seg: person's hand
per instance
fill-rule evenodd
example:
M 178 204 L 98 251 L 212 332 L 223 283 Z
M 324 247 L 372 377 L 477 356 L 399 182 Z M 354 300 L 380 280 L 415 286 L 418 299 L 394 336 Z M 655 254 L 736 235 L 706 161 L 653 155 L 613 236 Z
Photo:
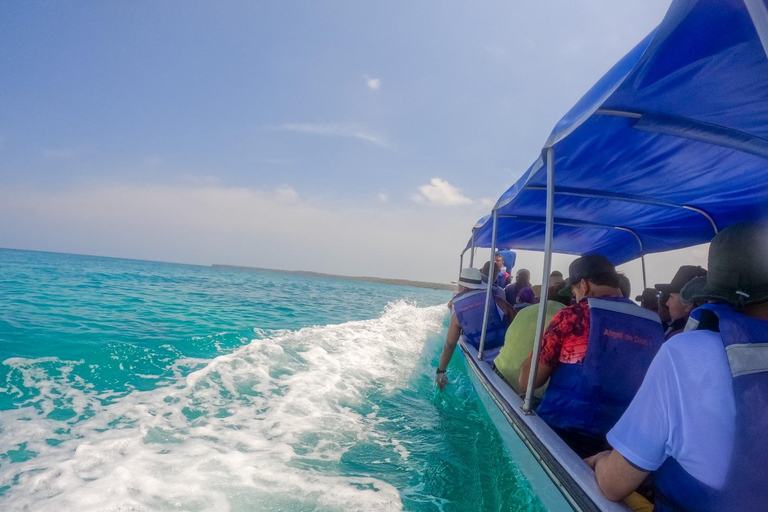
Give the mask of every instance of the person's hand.
M 594 470 L 599 460 L 603 458 L 608 456 L 611 452 L 611 450 L 607 450 L 598 453 L 590 457 L 583 459 L 589 466 L 591 468 Z
M 444 371 L 436 374 L 436 383 L 438 387 L 438 388 L 441 392 L 448 383 L 448 379 L 447 376 Z

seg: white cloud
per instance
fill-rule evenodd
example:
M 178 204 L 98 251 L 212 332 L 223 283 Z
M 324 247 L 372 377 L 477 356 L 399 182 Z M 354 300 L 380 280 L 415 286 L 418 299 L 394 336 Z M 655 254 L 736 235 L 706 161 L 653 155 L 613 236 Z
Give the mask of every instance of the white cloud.
M 277 128 L 281 130 L 332 137 L 352 138 L 381 147 L 389 147 L 389 143 L 384 137 L 367 131 L 353 124 L 322 124 L 300 123 L 295 123 L 291 124 L 283 124 Z
M 478 202 L 480 206 L 490 209 L 494 208 L 493 207 L 496 203 L 496 199 L 488 198 L 481 198 Z
M 474 203 L 473 201 L 462 194 L 461 190 L 455 187 L 443 179 L 437 178 L 431 178 L 430 184 L 419 186 L 419 192 L 412 198 L 417 202 L 425 202 L 443 206 L 454 206 Z
M 275 197 L 279 200 L 283 202 L 296 202 L 301 198 L 295 189 L 287 185 L 283 185 L 275 190 Z
M 388 195 L 385 190 L 384 192 L 382 189 L 377 195 L 378 200 L 382 203 L 387 203 L 389 199 L 388 196 Z
M 381 86 L 381 80 L 378 78 L 371 77 L 365 74 L 364 78 L 369 89 L 374 90 L 380 90 Z

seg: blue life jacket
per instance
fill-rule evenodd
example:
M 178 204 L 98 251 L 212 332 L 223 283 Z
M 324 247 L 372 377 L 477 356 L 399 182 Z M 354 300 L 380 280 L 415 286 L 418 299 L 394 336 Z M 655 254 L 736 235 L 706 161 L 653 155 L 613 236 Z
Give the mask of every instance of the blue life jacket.
M 723 488 L 718 490 L 708 486 L 695 479 L 673 458 L 669 457 L 655 473 L 654 479 L 657 490 L 654 512 L 689 511 L 716 512 L 756 512 L 768 509 L 768 495 L 765 471 L 768 466 L 768 321 L 754 319 L 737 313 L 727 305 L 717 304 L 707 304 L 693 311 L 691 318 L 698 322 L 698 329 L 720 332 L 727 355 L 731 371 L 736 410 L 736 433 L 733 452 Z
M 602 439 L 626 410 L 640 386 L 650 364 L 663 342 L 663 333 L 659 316 L 638 306 L 628 299 L 608 297 L 603 299 L 589 298 L 589 333 L 587 349 L 583 362 L 575 364 L 559 364 L 554 371 L 543 399 L 536 412 L 550 426 Z
M 463 292 L 456 295 L 453 300 L 453 307 L 456 314 L 464 336 L 468 343 L 479 349 L 486 301 L 486 289 Z M 499 313 L 492 294 L 492 302 L 489 315 L 484 349 L 493 349 L 503 345 L 507 327 Z
M 501 271 L 498 273 L 495 284 L 500 287 L 503 288 L 507 285 L 508 274 L 506 272 L 506 267 L 503 267 Z

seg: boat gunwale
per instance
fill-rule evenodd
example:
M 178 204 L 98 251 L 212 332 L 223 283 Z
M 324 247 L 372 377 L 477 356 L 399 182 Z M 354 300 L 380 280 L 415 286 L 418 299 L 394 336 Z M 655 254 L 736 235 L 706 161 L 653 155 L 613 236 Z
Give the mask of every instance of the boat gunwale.
M 584 461 L 539 417 L 534 413 L 526 415 L 522 411 L 523 400 L 486 364 L 487 369 L 483 368 L 475 350 L 461 339 L 459 343 L 466 363 L 473 371 L 486 392 L 507 420 L 509 425 L 569 504 L 574 510 L 582 512 L 628 512 L 632 510 L 624 504 L 608 500 L 599 489 L 594 473 Z M 474 386 L 478 393 L 483 392 L 478 386 Z M 519 403 L 513 403 L 515 397 Z

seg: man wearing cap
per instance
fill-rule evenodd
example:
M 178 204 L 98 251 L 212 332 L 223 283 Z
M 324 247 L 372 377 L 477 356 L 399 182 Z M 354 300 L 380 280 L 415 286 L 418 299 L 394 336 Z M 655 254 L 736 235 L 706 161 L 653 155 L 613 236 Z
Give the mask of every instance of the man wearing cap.
M 653 357 L 663 341 L 663 332 L 657 315 L 641 308 L 622 295 L 619 276 L 611 262 L 602 255 L 587 255 L 575 260 L 569 267 L 569 279 L 561 295 L 574 294 L 577 302 L 556 313 L 543 335 L 535 380 L 535 388 L 540 387 L 551 377 L 547 391 L 536 412 L 581 456 L 591 455 L 605 449 L 605 435 L 619 418 L 631 401 Z M 531 364 L 531 355 L 521 366 L 519 383 L 521 390 L 527 388 Z
M 684 301 L 707 300 L 690 316 L 698 321 L 697 329 L 679 334 L 663 345 L 653 362 L 641 387 L 627 411 L 607 436 L 613 448 L 586 460 L 595 470 L 598 485 L 608 499 L 619 500 L 634 490 L 650 472 L 655 472 L 654 479 L 656 501 L 654 511 L 724 511 L 753 512 L 766 510 L 768 491 L 764 473 L 768 465 L 768 283 L 768 260 L 765 256 L 768 243 L 768 225 L 736 224 L 721 231 L 712 241 L 709 251 L 709 272 L 704 281 L 700 278 L 682 290 Z
M 639 294 L 635 299 L 644 308 L 654 312 L 658 312 L 658 291 L 654 288 L 645 288 L 640 296 Z
M 438 367 L 436 373 L 436 381 L 440 391 L 449 383 L 445 372 L 454 352 L 459 339 L 463 338 L 465 342 L 479 348 L 486 305 L 487 283 L 483 282 L 482 275 L 478 269 L 470 267 L 462 270 L 458 282 L 458 292 L 452 300 L 452 312 L 448 331 Z M 506 330 L 515 315 L 514 309 L 501 296 L 493 295 L 495 306 L 489 311 L 484 350 L 496 349 L 503 344 Z
M 668 308 L 671 321 L 666 330 L 665 335 L 665 340 L 669 339 L 673 336 L 682 332 L 686 325 L 689 315 L 693 309 L 692 304 L 687 304 L 682 301 L 680 292 L 684 286 L 692 280 L 698 277 L 702 277 L 707 275 L 707 271 L 699 266 L 686 265 L 680 267 L 672 280 L 670 284 L 656 284 L 654 288 L 669 297 L 666 303 Z

